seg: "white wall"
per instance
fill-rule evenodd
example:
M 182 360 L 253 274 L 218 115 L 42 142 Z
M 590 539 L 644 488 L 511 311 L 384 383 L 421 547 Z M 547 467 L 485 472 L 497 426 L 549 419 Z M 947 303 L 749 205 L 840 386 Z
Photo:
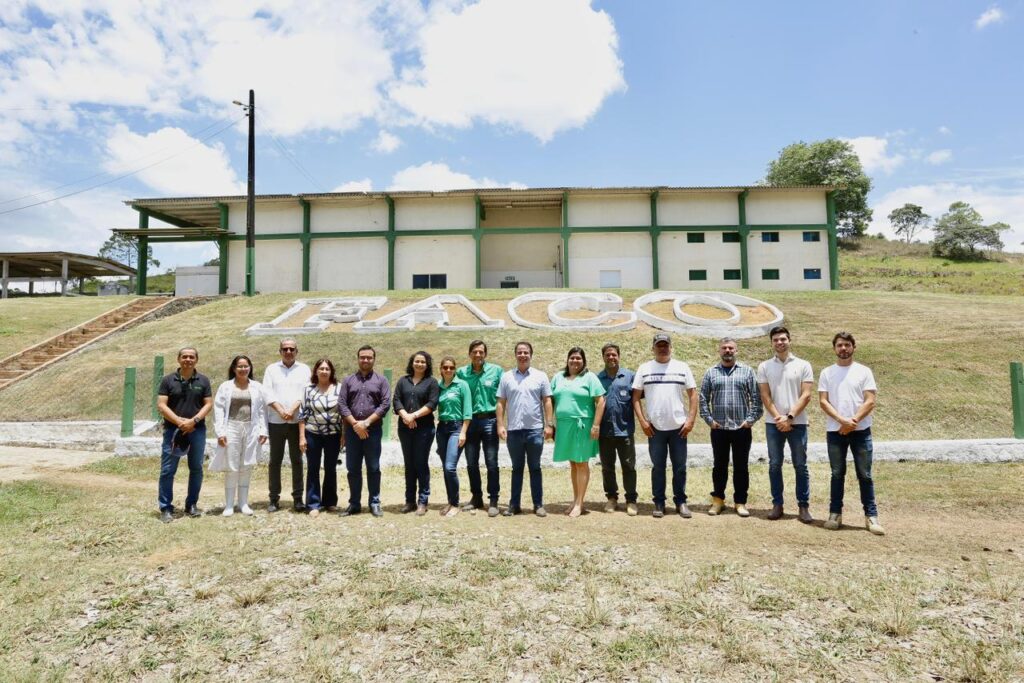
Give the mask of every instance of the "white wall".
M 476 212 L 475 199 L 471 197 L 463 198 L 433 198 L 395 198 L 395 230 L 445 229 L 449 228 L 474 229 L 476 225 Z
M 475 265 L 476 257 L 475 240 L 470 236 L 433 236 L 431 237 L 401 237 L 396 239 L 395 256 L 395 289 L 412 289 L 412 278 L 414 274 L 447 274 L 447 289 L 475 288 Z
M 754 289 L 795 290 L 829 290 L 829 263 L 827 231 L 820 230 L 821 242 L 803 242 L 802 231 L 779 231 L 780 242 L 774 243 L 763 243 L 761 231 L 751 231 L 748 244 L 749 286 Z M 804 268 L 821 268 L 821 280 L 804 280 Z M 780 280 L 762 280 L 762 269 L 778 269 Z
M 257 201 L 254 222 L 256 234 L 302 233 L 302 208 L 297 200 L 284 202 L 261 202 Z M 231 203 L 229 207 L 228 223 L 229 231 L 238 234 L 245 234 L 246 228 L 246 205 L 242 203 Z
M 311 233 L 331 232 L 383 231 L 388 229 L 388 208 L 385 200 L 368 198 L 359 200 L 348 200 L 340 202 L 313 201 L 310 206 L 310 215 Z M 301 216 L 299 227 L 301 231 Z
M 667 226 L 674 225 L 734 225 L 739 223 L 738 199 L 736 194 L 727 193 L 687 194 L 662 194 L 657 199 L 657 218 L 659 225 Z
M 558 248 L 561 244 L 561 237 L 556 234 L 533 234 L 529 235 L 485 235 L 482 240 L 481 251 L 481 285 L 486 288 L 497 288 L 506 276 L 516 276 L 521 288 L 534 287 L 561 287 L 561 276 L 557 268 L 552 267 L 558 259 Z
M 568 201 L 568 217 L 569 225 L 575 227 L 644 226 L 650 225 L 650 201 L 648 195 L 614 195 L 594 197 L 570 195 Z
M 198 266 L 196 267 L 176 267 L 175 272 L 175 296 L 204 296 L 217 295 L 219 291 L 219 266 Z
M 600 289 L 600 270 L 619 270 L 621 274 L 621 287 L 626 288 L 640 288 L 647 289 L 653 287 L 653 279 L 650 234 L 646 233 L 593 233 L 573 235 L 569 241 L 569 261 L 570 287 Z
M 659 288 L 664 289 L 693 290 L 706 289 L 739 289 L 742 285 L 741 280 L 724 280 L 724 269 L 741 269 L 740 243 L 723 243 L 721 232 L 704 232 L 705 243 L 687 243 L 687 233 L 679 232 L 661 233 L 659 240 Z M 707 270 L 707 281 L 693 281 L 688 278 L 691 270 Z
M 255 246 L 255 286 L 257 291 L 262 293 L 279 292 L 297 292 L 302 290 L 302 246 L 300 240 L 258 240 Z
M 746 217 L 748 225 L 764 224 L 773 225 L 812 224 L 823 224 L 827 222 L 825 191 L 763 191 L 751 190 L 746 199 Z
M 561 208 L 546 209 L 524 208 L 493 208 L 486 208 L 484 212 L 485 216 L 480 225 L 485 228 L 492 227 L 561 227 Z
M 310 269 L 310 291 L 358 289 L 387 289 L 387 240 L 383 238 L 351 238 L 335 239 L 326 238 L 311 240 Z

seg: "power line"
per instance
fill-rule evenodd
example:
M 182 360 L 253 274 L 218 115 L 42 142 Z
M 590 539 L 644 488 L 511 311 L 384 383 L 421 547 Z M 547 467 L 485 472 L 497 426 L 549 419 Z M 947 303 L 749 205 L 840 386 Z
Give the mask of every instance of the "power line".
M 83 193 L 118 181 L 136 174 L 170 160 L 216 136 L 240 122 L 245 117 L 243 116 L 230 122 L 207 136 L 196 141 L 192 144 L 171 155 L 152 163 L 133 170 L 99 183 L 94 184 L 84 188 L 48 199 L 0 212 L 0 216 L 46 204 Z
M 327 190 L 326 186 L 320 182 L 308 171 L 302 165 L 291 153 L 279 139 L 268 130 L 266 132 L 291 165 L 295 168 L 316 187 L 326 192 Z M 266 105 L 261 105 L 260 108 L 266 111 Z

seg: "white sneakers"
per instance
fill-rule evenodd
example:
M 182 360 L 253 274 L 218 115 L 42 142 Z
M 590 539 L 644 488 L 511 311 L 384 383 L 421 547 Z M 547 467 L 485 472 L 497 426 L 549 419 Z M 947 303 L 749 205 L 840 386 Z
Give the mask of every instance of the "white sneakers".
M 838 530 L 842 525 L 842 515 L 839 513 L 830 513 L 828 520 L 824 524 L 824 528 L 830 530 Z
M 738 516 L 742 518 L 746 518 L 750 516 L 750 513 L 748 509 L 745 504 L 736 503 L 735 507 L 735 511 Z
M 221 515 L 224 517 L 229 517 L 233 515 L 234 513 L 234 508 L 233 506 L 229 507 L 225 506 L 225 508 Z
M 869 516 L 865 518 L 865 528 L 871 533 L 875 535 L 884 535 L 885 531 L 878 521 L 877 516 Z

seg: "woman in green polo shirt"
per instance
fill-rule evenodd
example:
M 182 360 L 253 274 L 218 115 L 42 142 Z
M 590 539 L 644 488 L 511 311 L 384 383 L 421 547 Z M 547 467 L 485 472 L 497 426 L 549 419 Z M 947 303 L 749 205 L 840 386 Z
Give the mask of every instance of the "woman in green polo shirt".
M 469 425 L 472 418 L 472 400 L 469 384 L 456 376 L 456 363 L 454 357 L 446 356 L 441 361 L 440 367 L 441 379 L 439 383 L 438 424 L 436 433 L 437 451 L 443 463 L 444 478 L 448 501 L 447 506 L 440 511 L 444 517 L 452 517 L 459 513 L 459 481 L 457 471 L 457 463 L 466 442 Z
M 594 373 L 587 370 L 585 353 L 581 347 L 574 347 L 568 351 L 566 368 L 560 373 L 556 373 L 551 382 L 556 424 L 553 461 L 569 461 L 574 498 L 573 503 L 567 513 L 571 517 L 577 517 L 584 513 L 583 504 L 590 477 L 589 460 L 598 454 L 598 440 L 604 408 L 604 388 Z

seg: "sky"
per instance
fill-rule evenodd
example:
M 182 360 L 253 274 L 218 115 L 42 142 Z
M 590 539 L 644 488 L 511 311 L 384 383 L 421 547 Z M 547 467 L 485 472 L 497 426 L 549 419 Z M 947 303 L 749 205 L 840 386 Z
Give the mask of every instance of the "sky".
M 855 3 L 656 0 L 328 0 L 224 2 L 105 0 L 6 0 L 0 14 L 0 251 L 63 250 L 94 254 L 113 229 L 137 226 L 137 215 L 123 200 L 144 197 L 244 194 L 247 120 L 235 101 L 256 93 L 256 192 L 263 194 L 341 191 L 502 187 L 747 185 L 762 180 L 768 163 L 789 143 L 838 137 L 851 142 L 872 182 L 873 233 L 892 234 L 886 215 L 909 201 L 937 218 L 955 201 L 968 201 L 990 222 L 1008 222 L 1007 250 L 1024 250 L 1024 1 L 918 0 Z M 162 266 L 195 265 L 217 255 L 212 244 L 160 245 L 154 251 Z

